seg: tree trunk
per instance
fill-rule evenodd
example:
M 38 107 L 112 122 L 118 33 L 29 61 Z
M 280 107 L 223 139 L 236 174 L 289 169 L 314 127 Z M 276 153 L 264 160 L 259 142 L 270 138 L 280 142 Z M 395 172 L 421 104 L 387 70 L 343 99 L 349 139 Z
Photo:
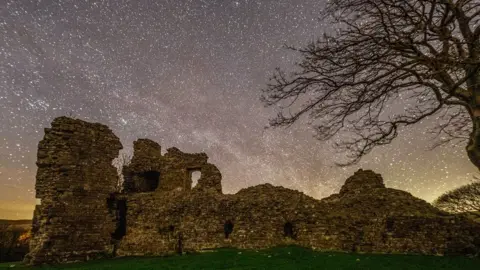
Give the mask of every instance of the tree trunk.
M 470 135 L 469 141 L 466 148 L 468 156 L 471 162 L 480 170 L 480 116 L 475 113 L 471 120 L 473 120 L 472 131 Z

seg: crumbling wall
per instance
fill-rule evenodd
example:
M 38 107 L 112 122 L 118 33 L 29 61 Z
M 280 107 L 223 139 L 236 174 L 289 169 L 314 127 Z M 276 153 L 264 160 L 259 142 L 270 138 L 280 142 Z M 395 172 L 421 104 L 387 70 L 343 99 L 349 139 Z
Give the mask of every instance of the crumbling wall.
M 175 192 L 160 194 L 132 194 L 128 200 L 129 209 L 127 214 L 127 218 L 133 226 L 129 226 L 126 236 L 122 240 L 118 248 L 118 255 L 159 255 L 175 253 L 179 251 L 180 247 L 183 252 L 189 252 L 222 247 L 255 248 L 263 248 L 288 243 L 290 239 L 283 236 L 284 224 L 295 217 L 295 209 L 301 205 L 303 198 L 313 203 L 319 202 L 299 192 L 292 193 L 287 189 L 268 185 L 251 188 L 251 191 L 243 192 L 238 195 L 224 195 L 219 192 L 199 189 L 195 189 L 191 192 Z M 233 229 L 230 234 L 226 235 L 226 225 L 229 221 L 233 224 Z M 281 192 L 275 192 L 278 188 Z
M 433 254 L 448 254 L 452 255 L 465 254 L 477 254 L 480 250 L 480 224 L 474 222 L 462 216 L 448 215 L 444 216 L 427 217 L 417 216 L 393 216 L 382 219 L 379 223 L 385 225 L 371 232 L 374 239 L 365 239 L 365 242 L 371 242 L 369 247 L 362 249 L 365 252 L 402 253 Z
M 244 189 L 233 195 L 225 195 L 215 192 L 202 192 L 200 179 L 197 187 L 190 193 L 176 192 L 166 193 L 161 196 L 137 194 L 130 196 L 128 218 L 132 225 L 119 247 L 119 255 L 159 255 L 175 253 L 179 250 L 189 252 L 221 247 L 252 248 L 265 248 L 288 244 L 292 244 L 316 249 L 355 252 L 404 253 L 431 254 L 474 254 L 480 247 L 480 225 L 464 218 L 446 214 L 424 201 L 414 197 L 407 192 L 386 188 L 380 175 L 368 170 L 358 170 L 349 180 L 341 193 L 319 201 L 297 191 L 265 184 Z M 228 221 L 234 226 L 227 237 L 225 228 Z
M 219 170 L 215 165 L 209 163 L 205 163 L 207 164 L 202 165 L 200 169 L 201 175 L 200 180 L 199 178 L 197 186 L 195 186 L 195 190 L 208 191 L 206 190 L 211 191 L 219 193 L 222 193 L 222 186 L 221 184 L 222 176 Z M 191 186 L 191 176 L 189 185 Z
M 120 241 L 117 252 L 120 256 L 129 255 L 162 255 L 176 253 L 180 251 L 191 251 L 222 246 L 223 225 L 224 221 L 222 207 L 228 200 L 228 196 L 215 193 L 174 191 L 167 193 L 139 193 L 128 195 L 128 205 L 127 218 L 128 224 L 127 233 L 124 238 Z
M 383 180 L 380 174 L 375 173 L 371 170 L 364 170 L 360 169 L 356 172 L 346 180 L 344 185 L 342 186 L 339 195 L 350 194 L 356 194 L 360 193 L 374 189 L 380 188 L 381 189 L 385 188 Z
M 169 148 L 162 157 L 160 144 L 147 139 L 140 139 L 134 142 L 134 154 L 130 164 L 123 169 L 125 179 L 123 193 L 114 193 L 117 181 L 116 170 L 111 164 L 121 148 L 118 138 L 105 126 L 62 117 L 54 120 L 50 129 L 46 129 L 44 139 L 39 143 L 36 191 L 41 204 L 36 207 L 33 225 L 33 238 L 30 243 L 31 250 L 25 261 L 32 264 L 84 260 L 108 253 L 119 255 L 161 255 L 223 247 L 250 248 L 264 248 L 292 244 L 316 249 L 355 252 L 442 254 L 473 254 L 480 249 L 480 224 L 460 216 L 450 215 L 404 191 L 386 188 L 380 175 L 370 170 L 359 170 L 346 180 L 339 193 L 318 201 L 298 191 L 266 184 L 243 189 L 235 194 L 222 194 L 221 173 L 215 165 L 208 163 L 206 153 L 184 153 L 177 148 Z M 200 170 L 201 175 L 197 185 L 192 188 L 191 173 Z
M 124 167 L 122 172 L 124 177 L 124 192 L 151 192 L 156 190 L 160 184 L 160 180 L 162 168 L 163 160 L 161 153 L 161 146 L 157 143 L 148 139 L 139 139 L 133 142 L 133 150 L 134 150 L 132 159 L 129 165 Z
M 112 165 L 112 160 L 117 157 L 122 146 L 119 140 L 106 125 L 94 124 L 65 117 L 60 117 L 53 120 L 50 128 L 46 128 L 43 140 L 39 143 L 37 156 L 36 195 L 40 202 L 36 207 L 33 228 L 33 236 L 30 242 L 30 253 L 25 257 L 26 262 L 32 264 L 51 263 L 80 260 L 87 260 L 108 253 L 110 249 L 111 234 L 115 225 L 107 207 L 107 200 L 111 193 L 115 192 L 118 179 L 116 170 Z
M 325 202 L 329 212 L 334 213 L 342 213 L 355 216 L 356 219 L 368 217 L 372 218 L 390 216 L 440 216 L 446 213 L 434 207 L 426 201 L 415 197 L 409 193 L 401 190 L 386 188 L 383 182 L 381 175 L 377 174 L 370 170 L 364 170 L 360 169 L 350 176 L 340 190 L 340 193 L 332 195 L 320 201 Z
M 192 189 L 192 173 L 199 170 L 201 177 L 199 180 L 197 190 L 212 190 L 221 193 L 221 173 L 215 165 L 207 163 L 208 157 L 205 153 L 185 153 L 174 147 L 168 149 L 165 155 L 161 156 L 161 146 L 157 143 L 148 139 L 140 139 L 134 142 L 134 152 L 133 157 L 129 165 L 123 168 L 124 182 L 124 190 L 129 193 L 136 192 L 147 192 L 180 190 L 187 191 Z
M 195 171 L 201 171 L 203 165 L 207 164 L 208 156 L 204 153 L 193 153 L 195 154 L 184 153 L 177 148 L 174 147 L 167 149 L 167 152 L 164 156 L 164 161 L 162 171 L 162 182 L 161 190 L 167 191 L 179 188 L 183 190 L 190 190 L 192 186 L 191 174 Z

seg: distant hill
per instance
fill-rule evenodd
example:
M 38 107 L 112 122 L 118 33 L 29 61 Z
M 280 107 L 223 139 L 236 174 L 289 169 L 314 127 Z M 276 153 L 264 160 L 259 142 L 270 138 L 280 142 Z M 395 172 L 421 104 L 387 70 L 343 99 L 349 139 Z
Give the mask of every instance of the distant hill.
M 12 220 L 0 219 L 0 225 L 6 224 L 9 225 L 8 228 L 8 230 L 16 230 L 27 231 L 31 228 L 32 224 L 32 220 Z
M 32 220 L 27 219 L 23 220 L 12 220 L 0 219 L 0 224 L 18 225 L 30 224 L 32 223 Z

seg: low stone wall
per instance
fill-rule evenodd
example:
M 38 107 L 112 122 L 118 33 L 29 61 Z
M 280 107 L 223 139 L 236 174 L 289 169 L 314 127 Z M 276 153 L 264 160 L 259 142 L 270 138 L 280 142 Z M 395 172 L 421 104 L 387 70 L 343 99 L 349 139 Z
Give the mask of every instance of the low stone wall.
M 127 232 L 125 238 L 121 240 L 118 250 L 118 255 L 163 255 L 178 252 L 181 246 L 182 251 L 191 252 L 220 247 L 253 248 L 257 249 L 292 244 L 316 249 L 352 252 L 433 254 L 475 254 L 480 249 L 480 225 L 460 216 L 446 215 L 432 208 L 432 212 L 424 212 L 414 215 L 406 211 L 407 216 L 372 215 L 367 213 L 353 213 L 339 205 L 318 201 L 299 192 L 269 185 L 260 185 L 239 192 L 233 195 L 223 195 L 212 193 L 193 192 L 189 193 L 137 194 L 128 197 Z M 233 223 L 233 232 L 226 238 L 225 223 L 229 221 Z M 291 224 L 291 233 L 288 232 L 287 223 Z

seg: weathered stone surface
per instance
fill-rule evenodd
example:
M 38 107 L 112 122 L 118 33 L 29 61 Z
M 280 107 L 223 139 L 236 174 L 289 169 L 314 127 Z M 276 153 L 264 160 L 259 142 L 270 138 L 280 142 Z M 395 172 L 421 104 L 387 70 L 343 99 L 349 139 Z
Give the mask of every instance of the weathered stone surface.
M 321 200 L 328 204 L 329 212 L 345 212 L 349 215 L 354 215 L 362 217 L 369 216 L 375 217 L 386 216 L 437 216 L 445 213 L 434 207 L 430 204 L 423 200 L 415 197 L 409 193 L 401 190 L 386 188 L 383 182 L 381 175 L 377 174 L 370 170 L 362 170 L 360 169 L 352 176 L 348 178 L 338 194 L 334 194 Z
M 222 193 L 222 189 L 221 182 L 222 178 L 221 174 L 219 170 L 215 165 L 209 163 L 205 163 L 207 164 L 202 165 L 200 170 L 201 174 L 201 176 L 199 180 L 198 179 L 198 183 L 195 187 L 196 190 L 200 190 L 205 191 L 209 190 L 215 192 Z M 190 174 L 190 180 L 191 178 L 191 172 Z M 191 186 L 191 181 L 190 184 Z
M 122 146 L 119 140 L 108 127 L 100 124 L 95 124 L 60 116 L 53 121 L 50 128 L 45 129 L 44 139 L 40 141 L 37 156 L 36 197 L 41 200 L 41 204 L 36 206 L 33 227 L 33 236 L 30 242 L 30 253 L 26 256 L 25 261 L 32 264 L 84 260 L 92 258 L 109 252 L 111 237 L 111 233 L 114 228 L 114 223 L 109 213 L 106 202 L 111 193 L 115 192 L 118 179 L 116 170 L 112 165 L 112 160 L 117 156 Z
M 219 247 L 264 248 L 287 244 L 294 244 L 315 249 L 360 252 L 439 254 L 474 254 L 480 250 L 480 224 L 459 215 L 450 215 L 403 191 L 386 188 L 380 175 L 368 170 L 360 170 L 347 180 L 340 192 L 322 200 L 317 200 L 295 190 L 265 184 L 243 189 L 235 194 L 222 194 L 221 174 L 216 166 L 207 162 L 208 158 L 205 153 L 187 154 L 176 148 L 169 148 L 163 156 L 160 145 L 148 139 L 137 140 L 134 144 L 134 155 L 130 164 L 123 171 L 126 180 L 123 194 L 113 194 L 112 170 L 106 164 L 113 159 L 120 146 L 113 134 L 104 128 L 102 139 L 93 140 L 88 134 L 98 132 L 98 125 L 85 123 L 72 129 L 84 135 L 66 132 L 55 121 L 39 148 L 39 173 L 37 177 L 37 193 L 45 199 L 36 211 L 34 223 L 36 230 L 29 262 L 35 263 L 57 261 L 86 260 L 88 256 L 111 250 L 116 255 L 164 255 L 179 252 L 192 252 Z M 192 189 L 191 175 L 192 171 L 201 171 L 201 177 Z M 115 222 L 110 221 L 106 208 L 107 201 Z M 111 233 L 112 245 L 108 246 L 107 231 Z M 68 168 L 66 177 L 59 168 Z M 71 242 L 73 247 L 60 250 Z M 78 123 L 73 120 L 63 119 L 67 123 Z M 74 155 L 83 152 L 82 158 Z M 105 152 L 100 155 L 98 148 Z
M 180 245 L 182 250 L 191 252 L 218 247 L 265 248 L 287 244 L 294 244 L 315 249 L 364 252 L 434 254 L 473 253 L 478 252 L 480 245 L 480 225 L 460 216 L 449 215 L 404 191 L 385 188 L 381 176 L 370 171 L 363 171 L 356 173 L 346 185 L 344 192 L 319 201 L 297 191 L 265 184 L 244 189 L 233 195 L 200 192 L 194 188 L 192 193 L 166 193 L 162 196 L 151 194 L 136 194 L 128 199 L 129 211 L 126 219 L 130 221 L 126 237 L 120 242 L 119 255 L 159 255 L 177 252 Z M 226 238 L 225 225 L 228 221 L 233 224 L 233 231 Z M 355 185 L 361 192 L 353 191 Z M 182 245 L 178 244 L 181 237 Z
M 349 193 L 360 193 L 364 191 L 368 191 L 372 189 L 385 188 L 381 175 L 377 174 L 370 170 L 365 170 L 359 169 L 354 175 L 348 178 L 345 183 L 342 187 L 340 191 L 340 196 Z
M 221 173 L 215 165 L 207 163 L 208 157 L 205 153 L 194 153 L 196 154 L 185 153 L 174 147 L 167 149 L 167 153 L 163 156 L 161 154 L 161 147 L 157 143 L 147 139 L 140 139 L 134 142 L 134 154 L 130 164 L 123 169 L 124 180 L 124 188 L 125 192 L 151 192 L 155 191 L 159 192 L 175 190 L 191 190 L 192 186 L 192 173 L 196 171 L 201 172 L 201 177 L 196 188 L 199 190 L 214 190 L 221 193 Z
M 207 163 L 208 156 L 204 153 L 193 153 L 195 154 L 184 153 L 177 148 L 173 147 L 168 149 L 163 158 L 164 162 L 161 179 L 162 183 L 160 187 L 162 191 L 167 191 L 175 189 L 190 190 L 192 186 L 192 173 L 195 171 L 202 171 L 202 167 Z
M 161 153 L 161 146 L 157 143 L 148 139 L 139 139 L 133 142 L 134 150 L 132 159 L 129 165 L 123 168 L 124 184 L 124 191 L 129 192 L 147 192 L 157 190 L 160 179 L 160 173 L 162 169 L 162 163 L 163 159 Z

